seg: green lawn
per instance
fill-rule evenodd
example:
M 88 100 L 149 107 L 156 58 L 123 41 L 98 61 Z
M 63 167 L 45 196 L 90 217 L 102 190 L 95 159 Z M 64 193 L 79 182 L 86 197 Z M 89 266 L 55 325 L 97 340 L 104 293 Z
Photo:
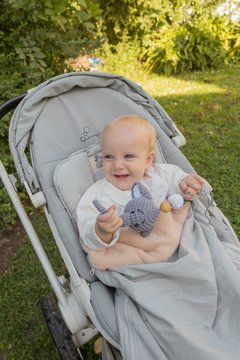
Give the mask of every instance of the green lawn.
M 147 75 L 132 79 L 137 82 L 157 100 L 169 114 L 186 137 L 187 144 L 182 150 L 200 175 L 206 178 L 213 186 L 215 200 L 231 222 L 238 235 L 240 235 L 239 207 L 240 203 L 239 193 L 239 163 L 240 147 L 239 143 L 240 127 L 240 67 L 234 67 L 216 71 L 202 72 L 172 77 L 166 77 L 154 75 Z M 59 359 L 42 316 L 39 304 L 41 299 L 50 291 L 50 287 L 34 252 L 27 239 L 24 239 L 22 245 L 14 255 L 8 270 L 0 278 L 0 310 L 0 359 L 29 360 Z M 55 247 L 51 240 L 51 235 L 40 212 L 35 212 L 32 216 L 33 221 L 53 264 L 59 276 L 65 270 Z M 91 348 L 87 346 L 84 351 L 85 359 L 96 359 L 92 353 Z

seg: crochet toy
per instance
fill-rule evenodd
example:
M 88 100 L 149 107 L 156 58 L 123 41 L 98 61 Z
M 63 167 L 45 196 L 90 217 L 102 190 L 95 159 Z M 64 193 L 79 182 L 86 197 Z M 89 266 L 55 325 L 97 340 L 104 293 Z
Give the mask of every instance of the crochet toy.
M 139 182 L 135 182 L 131 190 L 132 198 L 127 204 L 121 217 L 123 220 L 123 227 L 129 227 L 138 232 L 142 236 L 144 237 L 150 234 L 153 228 L 156 219 L 160 211 L 167 212 L 173 208 L 175 209 L 179 209 L 183 206 L 184 202 L 182 195 L 178 194 L 172 194 L 163 202 L 159 209 L 154 203 L 151 194 L 145 186 Z M 107 213 L 107 208 L 106 210 L 96 198 L 93 202 L 94 205 L 101 214 Z

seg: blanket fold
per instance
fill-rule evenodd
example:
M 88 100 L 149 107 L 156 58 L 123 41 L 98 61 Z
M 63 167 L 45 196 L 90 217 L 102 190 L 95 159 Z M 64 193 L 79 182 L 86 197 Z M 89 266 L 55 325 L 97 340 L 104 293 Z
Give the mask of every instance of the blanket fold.
M 240 273 L 229 255 L 211 223 L 210 217 L 206 216 L 206 209 L 198 209 L 190 210 L 182 228 L 180 244 L 174 254 L 169 260 L 156 263 L 140 264 L 116 267 L 105 270 L 96 269 L 95 273 L 102 282 L 109 286 L 116 288 L 115 295 L 115 305 L 120 337 L 121 352 L 124 360 L 227 360 L 238 360 L 240 351 Z M 236 249 L 236 256 L 239 255 L 239 246 L 236 242 L 230 246 Z
M 189 203 L 186 203 L 183 208 L 166 213 L 160 212 L 157 218 L 153 229 L 150 235 L 143 237 L 131 228 L 122 228 L 118 242 L 112 246 L 99 250 L 92 250 L 86 246 L 85 249 L 88 254 L 91 265 L 99 269 L 106 269 L 114 267 L 123 266 L 134 264 L 154 263 L 158 262 L 165 261 L 171 257 L 179 246 L 180 239 L 184 223 L 187 217 L 189 207 Z

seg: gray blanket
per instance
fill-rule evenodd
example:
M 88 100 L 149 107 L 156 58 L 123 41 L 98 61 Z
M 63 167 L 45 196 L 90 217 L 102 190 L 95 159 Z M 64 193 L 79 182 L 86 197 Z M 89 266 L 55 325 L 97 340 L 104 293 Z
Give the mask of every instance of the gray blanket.
M 96 275 L 107 285 L 116 288 L 115 299 L 117 317 L 120 335 L 120 343 L 123 359 L 131 360 L 239 360 L 240 346 L 240 273 L 238 269 L 240 262 L 240 251 L 238 242 L 233 231 L 225 222 L 206 212 L 204 207 L 198 200 L 190 211 L 183 230 L 179 250 L 166 262 L 118 267 L 106 270 L 96 270 Z

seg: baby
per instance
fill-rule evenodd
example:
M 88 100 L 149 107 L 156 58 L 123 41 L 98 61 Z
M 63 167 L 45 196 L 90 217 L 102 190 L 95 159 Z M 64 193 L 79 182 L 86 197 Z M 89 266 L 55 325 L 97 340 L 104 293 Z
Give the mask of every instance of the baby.
M 133 115 L 126 115 L 115 119 L 105 128 L 102 134 L 102 144 L 103 166 L 105 177 L 91 186 L 82 197 L 77 207 L 77 211 L 78 225 L 81 237 L 86 247 L 93 250 L 100 250 L 112 246 L 118 241 L 123 220 L 120 216 L 123 212 L 126 205 L 131 198 L 131 188 L 136 181 L 141 182 L 146 186 L 152 195 L 155 205 L 159 206 L 169 194 L 180 192 L 186 200 L 192 200 L 202 189 L 205 180 L 198 175 L 194 174 L 187 174 L 178 167 L 170 164 L 153 164 L 154 154 L 154 146 L 156 139 L 156 132 L 152 124 L 144 118 Z M 107 213 L 100 215 L 93 204 L 93 199 L 98 199 L 104 207 L 108 209 Z

